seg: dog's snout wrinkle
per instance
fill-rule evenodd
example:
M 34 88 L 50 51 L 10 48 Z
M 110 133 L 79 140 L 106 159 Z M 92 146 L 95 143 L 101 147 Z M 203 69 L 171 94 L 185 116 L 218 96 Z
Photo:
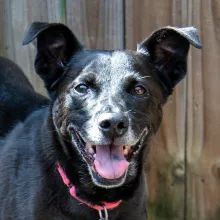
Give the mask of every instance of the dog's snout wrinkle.
M 127 117 L 122 113 L 103 113 L 99 116 L 98 121 L 99 129 L 104 133 L 109 136 L 112 135 L 116 136 L 120 136 L 124 134 L 128 130 L 129 122 Z

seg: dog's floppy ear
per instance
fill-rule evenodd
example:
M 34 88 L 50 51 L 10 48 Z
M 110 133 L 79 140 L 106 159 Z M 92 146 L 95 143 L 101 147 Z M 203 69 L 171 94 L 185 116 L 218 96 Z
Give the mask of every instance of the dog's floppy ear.
M 197 48 L 202 48 L 202 46 L 199 39 L 197 30 L 193 27 L 188 27 L 182 28 L 167 26 L 156 31 L 147 39 L 145 40 L 139 45 L 137 50 L 142 53 L 144 53 L 149 56 L 157 72 L 158 77 L 161 83 L 166 91 L 167 95 L 171 94 L 173 89 L 178 82 L 186 75 L 186 68 L 187 56 L 189 49 L 190 44 Z
M 37 73 L 44 81 L 45 85 L 48 90 L 49 94 L 53 97 L 55 94 L 56 85 L 59 81 L 64 73 L 65 67 L 68 62 L 75 52 L 83 49 L 83 46 L 79 42 L 70 29 L 64 25 L 59 23 L 50 23 L 34 22 L 32 24 L 27 32 L 22 45 L 25 45 L 37 38 L 37 53 L 35 61 L 35 69 Z

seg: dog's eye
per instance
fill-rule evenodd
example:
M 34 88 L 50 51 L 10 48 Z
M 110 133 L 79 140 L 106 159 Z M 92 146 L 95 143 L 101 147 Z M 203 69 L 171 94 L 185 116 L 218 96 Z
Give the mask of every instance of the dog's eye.
M 133 88 L 132 92 L 133 94 L 138 95 L 144 95 L 145 94 L 147 90 L 142 86 L 138 85 L 137 85 Z
M 88 88 L 89 87 L 85 84 L 80 84 L 76 86 L 75 89 L 78 93 L 83 93 L 87 92 Z

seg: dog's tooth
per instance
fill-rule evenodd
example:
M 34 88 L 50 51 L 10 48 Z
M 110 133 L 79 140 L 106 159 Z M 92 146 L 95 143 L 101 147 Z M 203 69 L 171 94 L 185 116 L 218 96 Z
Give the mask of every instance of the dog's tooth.
M 126 148 L 124 150 L 124 156 L 128 156 L 129 152 L 129 150 L 130 149 Z
M 125 146 L 125 149 L 131 150 L 131 146 Z
M 85 148 L 90 148 L 92 146 L 88 143 L 86 143 Z
M 96 154 L 94 154 L 93 157 L 96 158 Z
M 93 154 L 95 153 L 93 148 L 91 147 L 88 148 L 88 153 Z

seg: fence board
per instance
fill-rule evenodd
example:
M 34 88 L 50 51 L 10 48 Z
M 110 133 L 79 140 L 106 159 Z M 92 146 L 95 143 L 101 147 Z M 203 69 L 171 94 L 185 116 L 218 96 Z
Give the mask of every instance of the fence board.
M 19 0 L 17 1 L 11 1 L 10 8 L 11 11 L 12 21 L 11 25 L 12 29 L 11 33 L 13 41 L 13 49 L 14 59 L 13 59 L 24 71 L 35 87 L 36 84 L 38 84 L 38 80 L 36 74 L 33 74 L 33 61 L 31 58 L 30 49 L 32 45 L 31 45 L 27 47 L 22 47 L 22 43 L 24 35 L 27 29 L 29 24 L 28 19 L 28 10 L 27 1 Z M 40 8 L 40 3 L 39 6 Z
M 185 198 L 185 171 L 185 124 L 186 85 L 184 81 L 181 84 L 177 86 L 176 90 L 164 108 L 164 118 L 159 132 L 156 138 L 154 139 L 146 168 L 147 172 L 148 192 L 148 204 L 149 220 L 168 220 L 175 219 L 182 220 L 186 217 L 184 216 Z M 137 1 L 133 0 L 128 0 L 126 3 L 126 45 L 128 48 L 135 49 L 137 44 L 153 31 L 161 26 L 172 25 L 179 26 L 186 25 L 187 19 L 187 15 L 186 10 L 187 4 L 181 1 L 163 0 L 154 1 L 146 0 Z
M 95 0 L 91 1 L 83 0 L 76 0 L 74 1 L 70 0 L 66 0 L 67 23 L 69 27 L 73 30 L 76 35 L 85 45 L 91 49 L 116 49 L 123 48 L 124 44 L 124 35 L 123 30 L 124 26 L 123 21 L 123 0 L 115 0 L 109 1 Z
M 220 130 L 220 88 L 219 84 L 220 80 L 220 64 L 219 60 L 220 54 L 220 2 L 217 0 L 212 1 L 202 0 L 189 0 L 189 24 L 193 24 L 201 30 L 201 36 L 204 47 L 202 51 L 196 50 L 192 50 L 191 57 L 191 61 L 189 68 L 191 73 L 188 79 L 187 104 L 187 158 L 188 162 L 187 173 L 187 220 L 220 220 L 220 148 L 219 146 L 220 138 L 219 132 Z
M 4 22 L 4 27 L 2 37 L 2 41 L 4 45 L 5 45 L 1 54 L 15 61 L 24 71 L 36 90 L 41 93 L 46 94 L 42 81 L 34 71 L 34 60 L 36 53 L 34 43 L 24 47 L 23 48 L 22 43 L 25 33 L 32 22 L 37 21 L 48 21 L 59 22 L 66 21 L 62 12 L 62 7 L 63 0 L 54 0 L 56 1 L 48 0 L 37 0 L 39 1 L 31 0 L 22 0 L 12 1 L 14 0 L 5 1 L 1 0 L 1 3 L 3 12 L 0 16 Z
M 11 11 L 10 4 L 11 6 L 11 1 L 0 0 L 1 10 L 0 14 L 1 26 L 0 32 L 1 40 L 1 49 L 0 54 L 3 56 L 9 57 L 13 60 L 14 60 L 13 47 L 13 38 L 11 33 L 12 27 L 12 20 Z
M 4 26 L 4 22 L 2 14 L 3 14 L 4 8 L 4 2 L 1 0 L 0 1 L 0 30 L 2 30 L 3 30 Z M 3 55 L 3 50 L 4 46 L 3 39 L 3 33 L 4 35 L 3 31 L 1 31 L 0 34 L 0 55 Z

